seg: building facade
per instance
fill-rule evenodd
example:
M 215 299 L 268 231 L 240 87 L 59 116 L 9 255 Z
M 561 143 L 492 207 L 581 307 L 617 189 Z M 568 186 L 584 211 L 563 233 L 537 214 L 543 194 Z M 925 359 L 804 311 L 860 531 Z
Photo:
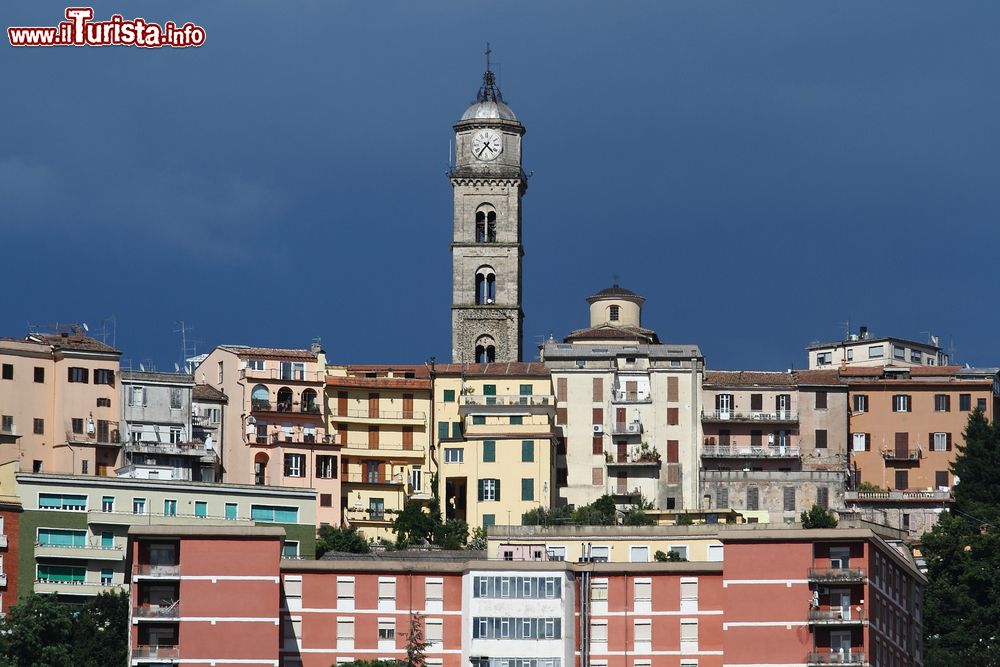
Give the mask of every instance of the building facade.
M 194 440 L 204 443 L 206 449 L 211 449 L 217 453 L 225 450 L 224 441 L 227 435 L 225 428 L 228 404 L 228 397 L 221 391 L 207 384 L 196 384 L 192 390 L 192 408 L 191 412 L 192 432 Z M 221 476 L 221 470 L 217 473 Z
M 17 602 L 19 594 L 18 584 L 20 548 L 20 520 L 22 509 L 20 499 L 13 495 L 0 495 L 0 614 L 6 615 L 10 607 Z
M 515 362 L 522 360 L 523 326 L 521 265 L 523 253 L 521 230 L 521 200 L 527 188 L 527 178 L 521 167 L 521 142 L 525 129 L 505 102 L 488 65 L 482 85 L 474 102 L 455 125 L 455 161 L 449 175 L 454 197 L 452 256 L 452 362 L 457 363 Z
M 756 371 L 706 371 L 703 386 L 703 409 L 701 414 L 704 443 L 701 453 L 703 506 L 737 510 L 749 520 L 763 523 L 798 520 L 800 513 L 814 504 L 842 509 L 848 480 L 848 450 L 847 445 L 848 391 L 835 371 L 768 372 Z
M 336 473 L 340 447 L 326 437 L 323 409 L 326 381 L 325 354 L 318 343 L 309 349 L 284 349 L 226 345 L 216 347 L 195 369 L 195 381 L 207 384 L 224 393 L 229 401 L 225 414 L 222 457 L 223 477 L 226 482 L 312 489 L 330 499 L 330 504 L 319 507 L 317 516 L 320 523 L 340 525 L 340 476 Z
M 844 340 L 813 343 L 807 347 L 809 369 L 825 369 L 849 366 L 948 366 L 948 356 L 939 345 L 937 337 L 932 336 L 930 344 L 894 337 L 874 337 L 866 326 L 862 326 L 857 334 L 849 333 Z
M 577 506 L 589 503 L 608 493 L 624 506 L 643 498 L 657 509 L 697 509 L 700 505 L 698 473 L 701 429 L 700 406 L 704 360 L 696 344 L 661 344 L 655 332 L 640 326 L 643 298 L 615 284 L 588 298 L 590 306 L 590 327 L 572 332 L 561 344 L 549 339 L 542 348 L 544 363 L 551 373 L 557 400 L 556 420 L 563 436 L 556 462 L 556 482 L 559 489 L 559 502 Z
M 441 364 L 434 368 L 434 419 L 436 423 L 434 442 L 443 517 L 465 520 L 471 527 L 505 524 L 519 525 L 524 512 L 551 507 L 554 500 L 553 475 L 554 452 L 558 439 L 554 426 L 555 404 L 549 373 L 541 363 Z
M 327 366 L 327 432 L 339 447 L 341 502 L 346 522 L 357 527 L 369 539 L 393 539 L 391 527 L 396 515 L 408 499 L 426 499 L 431 497 L 431 476 L 429 472 L 431 384 L 427 366 Z M 336 455 L 331 455 L 332 474 L 337 474 Z M 321 493 L 320 506 L 333 501 Z
M 3 461 L 18 460 L 24 470 L 60 472 L 67 474 L 112 476 L 121 459 L 120 392 L 117 388 L 120 351 L 84 335 L 83 329 L 73 328 L 53 334 L 32 333 L 22 340 L 0 339 L 0 455 Z

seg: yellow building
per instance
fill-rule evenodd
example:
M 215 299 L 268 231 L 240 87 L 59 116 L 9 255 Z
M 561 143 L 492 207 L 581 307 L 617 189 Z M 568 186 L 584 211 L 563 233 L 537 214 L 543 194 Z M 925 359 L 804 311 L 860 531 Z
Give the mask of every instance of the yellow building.
M 366 537 L 394 539 L 391 527 L 397 512 L 402 509 L 407 499 L 426 499 L 431 497 L 431 482 L 428 470 L 431 383 L 427 367 L 421 366 L 328 366 L 326 383 L 327 431 L 340 446 L 342 505 L 346 522 L 359 528 Z
M 553 463 L 557 437 L 554 425 L 555 405 L 550 376 L 542 363 L 511 363 L 487 364 L 451 364 L 434 368 L 434 388 L 435 454 L 438 467 L 438 487 L 444 517 L 464 520 L 472 527 L 500 524 L 520 525 L 523 513 L 540 507 L 551 508 L 553 496 Z

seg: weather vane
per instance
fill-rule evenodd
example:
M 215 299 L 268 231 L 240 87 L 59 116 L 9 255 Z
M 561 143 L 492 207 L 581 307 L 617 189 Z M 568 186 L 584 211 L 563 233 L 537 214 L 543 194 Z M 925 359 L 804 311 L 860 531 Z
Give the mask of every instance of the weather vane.
M 486 70 L 490 72 L 490 61 L 491 49 L 488 41 L 486 44 L 486 49 L 485 53 L 486 57 Z

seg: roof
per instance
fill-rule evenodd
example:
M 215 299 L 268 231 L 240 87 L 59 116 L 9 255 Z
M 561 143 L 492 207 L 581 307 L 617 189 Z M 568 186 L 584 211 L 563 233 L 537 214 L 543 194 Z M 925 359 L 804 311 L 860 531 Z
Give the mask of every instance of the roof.
M 587 298 L 589 303 L 599 300 L 608 299 L 623 299 L 635 301 L 641 304 L 645 299 L 637 294 L 615 283 L 611 286 L 606 288 Z
M 909 373 L 910 377 L 951 377 L 957 375 L 962 368 L 958 366 L 850 366 L 839 369 L 840 376 L 845 378 L 860 377 L 867 377 L 880 378 L 887 377 L 891 379 L 895 373 L 904 372 Z
M 196 384 L 193 389 L 192 396 L 194 400 L 211 401 L 227 402 L 228 398 L 225 393 L 218 389 L 207 384 Z
M 645 356 L 656 359 L 664 358 L 685 360 L 693 357 L 701 359 L 702 354 L 698 346 L 691 343 L 625 344 L 632 341 L 624 341 L 620 343 L 558 343 L 550 341 L 543 346 L 546 361 L 558 359 L 562 360 L 586 358 L 603 359 L 619 356 Z
M 483 76 L 483 83 L 478 92 L 475 100 L 466 110 L 459 121 L 486 119 L 497 119 L 513 121 L 518 121 L 512 109 L 504 101 L 500 89 L 496 84 L 495 75 L 489 68 L 489 63 Z
M 572 331 L 563 341 L 569 342 L 576 340 L 621 340 L 652 344 L 656 344 L 660 342 L 655 331 L 641 327 L 633 326 L 623 326 L 607 323 L 594 327 L 584 328 Z
M 434 369 L 435 375 L 445 375 L 488 376 L 548 376 L 549 372 L 542 362 L 500 362 L 498 363 L 476 364 L 467 364 L 453 363 L 436 365 Z
M 729 387 L 744 386 L 773 386 L 790 387 L 802 385 L 842 385 L 837 370 L 770 371 L 722 371 L 706 370 L 703 384 Z
M 209 526 L 185 525 L 131 525 L 128 530 L 128 535 L 134 537 L 184 537 L 221 538 L 230 537 L 253 538 L 284 538 L 286 534 L 284 527 L 274 526 L 260 526 L 242 525 L 227 526 L 213 525 Z
M 56 350 L 64 350 L 94 352 L 114 354 L 120 356 L 121 352 L 115 348 L 90 337 L 74 333 L 69 333 L 52 334 L 30 333 L 25 339 L 35 342 L 40 342 L 50 345 Z
M 193 384 L 194 379 L 192 374 L 151 371 L 144 371 L 122 370 L 120 374 L 120 378 L 123 382 L 127 381 L 138 382 L 157 382 L 172 383 Z
M 426 560 L 465 561 L 486 558 L 486 550 L 446 550 L 435 548 L 428 549 L 414 549 L 375 551 L 366 554 L 332 551 L 325 552 L 320 560 L 364 560 L 387 561 L 417 561 Z
M 315 361 L 317 358 L 317 354 L 308 349 L 295 349 L 256 347 L 241 345 L 219 345 L 218 348 L 237 354 L 240 358 L 261 357 L 279 357 L 289 359 L 297 359 Z
M 918 347 L 924 349 L 941 350 L 942 348 L 929 343 L 924 343 L 902 338 L 887 336 L 882 337 L 871 337 L 821 342 L 817 341 L 808 345 L 805 349 L 810 350 L 851 345 L 861 345 L 878 343 L 883 342 L 894 342 L 903 343 L 913 347 Z

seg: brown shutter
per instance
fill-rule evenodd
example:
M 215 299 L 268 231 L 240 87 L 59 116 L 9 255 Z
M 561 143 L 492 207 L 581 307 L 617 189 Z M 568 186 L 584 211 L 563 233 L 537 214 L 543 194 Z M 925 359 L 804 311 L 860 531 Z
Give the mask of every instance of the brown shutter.
M 369 418 L 379 418 L 379 393 L 369 393 Z
M 667 440 L 667 463 L 679 463 L 679 440 Z
M 762 394 L 751 394 L 750 409 L 753 411 L 762 411 L 762 406 L 763 398 Z
M 903 433 L 897 432 L 895 435 L 895 457 L 906 460 L 908 451 L 908 433 Z
M 567 408 L 561 407 L 556 409 L 556 423 L 561 425 L 565 425 L 567 421 Z
M 827 429 L 816 429 L 815 434 L 815 448 L 827 448 Z
M 592 424 L 599 425 L 597 424 L 603 425 L 604 421 L 604 417 L 603 408 L 593 408 L 592 413 Z
M 593 395 L 592 401 L 596 402 L 603 402 L 603 397 L 604 393 L 603 386 L 603 378 L 597 377 L 593 379 L 592 387 Z
M 342 424 L 337 424 L 337 429 L 338 441 L 340 445 L 345 446 L 348 444 L 348 432 L 349 428 L 347 424 L 340 423 Z
M 625 424 L 627 420 L 627 413 L 625 408 L 616 408 L 615 416 L 615 420 L 616 424 Z
M 597 485 L 603 485 L 603 468 L 596 467 L 592 469 L 592 484 L 596 486 Z
M 907 412 L 912 412 L 913 408 L 913 399 L 912 395 L 907 395 Z
M 815 395 L 815 407 L 818 409 L 827 409 L 827 391 L 817 391 Z
M 950 407 L 950 395 L 945 395 L 945 410 L 946 412 L 950 412 L 951 408 Z
M 679 400 L 678 393 L 678 378 L 674 376 L 667 377 L 667 402 L 676 402 Z
M 679 409 L 675 407 L 671 407 L 667 409 L 667 425 L 679 425 Z
M 871 451 L 871 434 L 869 433 L 865 433 L 865 451 Z
M 715 400 L 715 409 L 717 412 L 720 410 L 721 400 L 721 394 L 716 394 L 714 398 Z
M 949 476 L 948 471 L 944 470 L 945 471 L 935 471 L 935 487 L 949 487 Z
M 370 449 L 378 449 L 379 441 L 379 427 L 376 425 L 369 425 L 368 441 L 368 445 Z
M 952 436 L 950 432 L 949 431 L 946 435 L 946 451 L 951 451 L 952 449 Z
M 595 455 L 599 455 L 603 454 L 603 438 L 600 436 L 594 436 L 592 442 L 592 453 Z
M 383 462 L 379 462 L 377 468 L 377 481 L 384 481 L 387 479 L 386 474 L 386 464 Z
M 338 416 L 347 416 L 348 406 L 348 391 L 338 391 Z
M 895 489 L 897 490 L 904 491 L 908 489 L 908 471 L 904 470 L 897 470 L 895 473 Z
M 566 401 L 567 391 L 567 378 L 558 378 L 556 387 L 557 397 L 556 395 L 557 401 Z
M 402 444 L 404 450 L 413 450 L 413 426 L 404 426 L 402 433 Z
M 928 433 L 927 448 L 928 451 L 934 451 L 934 432 Z
M 413 394 L 403 394 L 403 419 L 409 419 L 413 417 Z

